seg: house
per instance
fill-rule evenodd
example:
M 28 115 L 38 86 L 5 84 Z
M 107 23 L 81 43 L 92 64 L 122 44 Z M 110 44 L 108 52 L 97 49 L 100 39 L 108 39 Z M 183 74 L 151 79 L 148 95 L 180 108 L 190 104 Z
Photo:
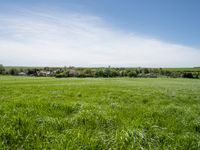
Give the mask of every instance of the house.
M 19 76 L 27 76 L 27 74 L 23 72 L 18 73 Z
M 48 77 L 46 76 L 51 76 L 51 72 L 50 71 L 46 71 L 42 70 L 43 71 L 37 71 L 37 76 L 43 76 Z
M 74 69 L 70 69 L 68 75 L 70 76 L 68 77 L 73 77 L 78 76 L 79 73 L 75 70 Z

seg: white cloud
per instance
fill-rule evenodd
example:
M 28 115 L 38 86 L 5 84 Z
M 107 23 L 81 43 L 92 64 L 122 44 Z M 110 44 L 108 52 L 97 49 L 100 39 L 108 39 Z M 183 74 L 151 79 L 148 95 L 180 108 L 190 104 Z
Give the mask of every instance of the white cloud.
M 63 14 L 37 13 L 28 11 L 23 14 L 15 16 L 0 16 L 0 63 L 7 65 L 21 65 L 56 66 L 104 66 L 135 67 L 141 66 L 146 67 L 185 67 L 200 66 L 200 50 L 190 47 L 165 42 L 160 40 L 147 37 L 144 37 L 130 33 L 123 32 L 108 26 L 104 20 L 96 16 L 85 14 L 69 13 Z

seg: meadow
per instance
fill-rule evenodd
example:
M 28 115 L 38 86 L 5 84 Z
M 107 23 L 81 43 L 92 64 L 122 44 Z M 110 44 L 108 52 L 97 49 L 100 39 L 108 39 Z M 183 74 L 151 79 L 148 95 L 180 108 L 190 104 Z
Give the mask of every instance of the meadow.
M 64 78 L 42 77 L 28 77 L 6 76 L 0 76 L 0 148 L 3 149 L 123 149 L 181 149 L 200 149 L 200 79 L 169 78 Z

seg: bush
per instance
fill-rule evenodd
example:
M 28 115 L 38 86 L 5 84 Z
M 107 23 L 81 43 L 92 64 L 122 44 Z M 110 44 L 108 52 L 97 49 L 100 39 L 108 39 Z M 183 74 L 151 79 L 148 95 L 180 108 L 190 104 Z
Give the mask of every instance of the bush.
M 26 72 L 28 76 L 29 75 L 34 76 L 32 75 L 36 76 L 37 75 L 37 71 L 39 71 L 35 68 L 30 68 L 29 69 L 28 68 Z

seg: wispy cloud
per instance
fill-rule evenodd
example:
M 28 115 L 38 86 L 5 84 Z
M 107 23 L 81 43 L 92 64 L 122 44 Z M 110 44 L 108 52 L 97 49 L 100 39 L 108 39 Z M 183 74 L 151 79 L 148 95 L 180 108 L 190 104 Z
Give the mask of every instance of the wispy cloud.
M 108 25 L 106 21 L 99 17 L 94 15 L 74 13 L 57 13 L 55 14 L 51 13 L 27 11 L 24 11 L 17 15 L 0 15 L 0 63 L 7 65 L 32 65 L 55 66 L 73 65 L 76 66 L 118 66 L 135 67 L 139 66 L 148 67 L 191 67 L 200 65 L 200 50 L 194 48 L 162 41 L 158 39 L 151 38 L 138 35 L 114 28 Z

